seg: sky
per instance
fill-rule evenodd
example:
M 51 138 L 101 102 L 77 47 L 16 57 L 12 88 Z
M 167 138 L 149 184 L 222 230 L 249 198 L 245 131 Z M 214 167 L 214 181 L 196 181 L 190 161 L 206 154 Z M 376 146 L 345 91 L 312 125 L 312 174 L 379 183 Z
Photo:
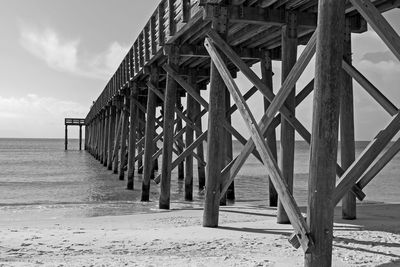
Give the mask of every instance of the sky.
M 0 47 L 0 138 L 62 138 L 64 134 L 64 117 L 85 117 L 92 103 L 99 95 L 156 7 L 160 0 L 84 0 L 0 0 L 0 30 L 1 34 Z M 365 34 L 353 34 L 353 63 L 366 77 L 394 102 L 396 106 L 400 106 L 400 63 L 370 28 Z M 355 100 L 356 138 L 360 140 L 371 139 L 383 127 L 387 124 L 390 118 L 382 108 L 354 82 Z M 300 120 L 310 129 L 312 105 L 312 95 L 296 111 Z M 400 31 L 400 13 L 398 9 L 384 14 L 398 33 Z M 313 77 L 314 61 L 312 61 L 297 84 L 298 91 Z M 258 120 L 262 114 L 262 103 L 260 97 L 254 97 L 249 103 Z M 280 82 L 280 62 L 274 62 L 274 88 L 278 91 Z M 233 124 L 247 137 L 247 132 L 240 116 L 234 115 Z M 238 82 L 243 92 L 251 86 L 240 74 Z M 77 129 L 70 128 L 71 137 L 78 137 Z M 259 73 L 259 66 L 253 66 L 254 71 Z M 203 96 L 207 99 L 207 92 L 203 92 Z M 299 55 L 303 48 L 299 46 Z

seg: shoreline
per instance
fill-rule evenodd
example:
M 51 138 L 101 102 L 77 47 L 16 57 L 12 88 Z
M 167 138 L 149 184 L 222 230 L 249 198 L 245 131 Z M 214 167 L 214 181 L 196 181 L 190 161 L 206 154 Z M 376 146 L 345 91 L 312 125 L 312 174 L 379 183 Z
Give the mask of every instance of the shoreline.
M 233 206 L 221 207 L 219 228 L 202 228 L 202 208 L 179 209 L 119 216 L 53 218 L 49 217 L 32 220 L 28 218 L 9 222 L 0 215 L 0 266 L 122 266 L 149 266 L 153 265 L 168 266 L 303 266 L 303 251 L 294 249 L 286 240 L 292 232 L 291 225 L 276 225 L 276 209 L 237 204 Z M 358 204 L 358 220 L 348 221 L 340 219 L 340 209 L 336 207 L 333 249 L 333 266 L 398 266 L 400 262 L 400 204 L 385 204 Z

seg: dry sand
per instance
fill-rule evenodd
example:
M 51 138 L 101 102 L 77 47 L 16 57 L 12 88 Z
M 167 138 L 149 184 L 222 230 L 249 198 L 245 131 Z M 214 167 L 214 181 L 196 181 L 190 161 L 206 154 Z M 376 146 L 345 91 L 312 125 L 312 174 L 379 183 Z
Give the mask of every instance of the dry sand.
M 30 220 L 19 219 L 11 222 L 0 214 L 0 266 L 303 266 L 303 253 L 301 249 L 297 250 L 290 246 L 287 239 L 292 232 L 291 225 L 279 225 L 275 223 L 276 210 L 247 206 L 223 207 L 220 214 L 220 228 L 201 228 L 202 210 L 175 210 L 145 214 L 100 217 Z M 336 220 L 334 233 L 333 266 L 400 266 L 400 204 L 376 204 L 359 206 L 359 219 L 355 221 Z M 336 209 L 338 219 L 341 211 Z

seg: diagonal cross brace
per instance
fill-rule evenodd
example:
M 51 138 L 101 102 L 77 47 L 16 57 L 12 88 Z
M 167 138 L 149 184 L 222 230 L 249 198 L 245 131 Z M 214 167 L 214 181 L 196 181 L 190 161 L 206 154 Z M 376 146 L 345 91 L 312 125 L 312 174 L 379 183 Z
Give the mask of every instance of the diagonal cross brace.
M 368 0 L 349 0 L 357 10 L 370 25 L 380 37 L 383 41 L 393 53 L 400 62 L 400 38 L 391 25 L 387 21 L 373 4 Z
M 386 128 L 379 132 L 377 136 L 372 140 L 357 159 L 345 172 L 342 176 L 337 185 L 333 193 L 333 201 L 335 207 L 337 204 L 344 195 L 357 181 L 361 176 L 368 168 L 373 161 L 377 158 L 382 151 L 392 139 L 400 130 L 400 112 L 398 112 L 391 121 Z
M 168 74 L 170 76 L 184 88 L 187 92 L 189 94 L 200 104 L 204 107 L 207 112 L 209 110 L 209 106 L 207 101 L 198 93 L 196 91 L 192 86 L 179 76 L 172 66 L 171 66 L 167 64 L 163 66 L 164 69 Z M 232 135 L 240 142 L 243 144 L 245 144 L 247 140 L 229 123 L 225 120 L 223 120 L 222 123 L 225 129 Z M 261 158 L 258 152 L 259 151 L 254 150 L 252 151 L 251 151 L 256 158 L 261 162 L 262 162 Z M 233 112 L 234 110 L 232 106 L 232 108 Z
M 271 179 L 279 194 L 281 201 L 296 232 L 301 245 L 304 251 L 307 252 L 313 243 L 309 236 L 310 231 L 300 210 L 295 201 L 293 196 L 290 191 L 286 182 L 282 177 L 277 164 L 269 148 L 266 144 L 262 134 L 246 102 L 240 92 L 230 73 L 216 49 L 207 37 L 205 41 L 205 46 L 213 62 L 218 70 L 237 106 L 250 132 L 256 146 L 259 151 L 265 166 L 270 174 Z
M 243 61 L 221 37 L 214 30 L 210 30 L 207 34 L 212 40 L 213 43 L 221 49 L 225 54 L 249 80 L 253 84 L 257 87 L 267 100 L 271 102 L 274 100 L 275 96 L 274 94 Z M 284 96 L 284 91 L 289 90 L 294 86 L 297 80 L 305 69 L 307 60 L 309 61 L 311 52 L 315 50 L 315 40 L 312 38 L 303 52 L 301 56 L 292 69 L 284 82 L 280 91 L 282 90 L 280 102 Z M 224 188 L 225 190 L 227 184 L 231 183 L 234 178 L 237 174 L 239 170 L 246 160 L 250 153 L 255 147 L 252 139 L 249 139 L 239 156 L 235 158 L 234 163 L 228 165 L 227 167 L 231 166 L 231 168 L 225 168 L 222 173 L 223 177 L 230 174 L 230 179 L 225 179 Z M 284 117 L 303 138 L 309 145 L 311 140 L 311 135 L 301 122 L 297 120 L 293 113 L 284 104 L 280 106 L 279 110 Z M 361 201 L 366 196 L 357 186 L 353 186 L 352 191 Z M 264 114 L 261 120 L 261 125 L 269 124 L 271 119 Z M 344 171 L 337 163 L 337 174 L 340 178 Z M 268 127 L 260 127 L 264 134 Z M 276 100 L 275 108 L 279 106 Z M 273 113 L 272 107 L 269 113 Z M 225 192 L 222 190 L 221 194 Z

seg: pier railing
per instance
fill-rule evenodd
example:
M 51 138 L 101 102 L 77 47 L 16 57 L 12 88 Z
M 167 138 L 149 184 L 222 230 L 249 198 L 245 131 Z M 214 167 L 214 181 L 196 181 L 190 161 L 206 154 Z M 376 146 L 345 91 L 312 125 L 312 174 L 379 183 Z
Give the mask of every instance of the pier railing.
M 130 80 L 134 79 L 144 72 L 144 67 L 152 62 L 157 58 L 162 55 L 162 49 L 165 44 L 171 43 L 179 37 L 181 31 L 198 21 L 202 16 L 198 0 L 162 0 L 142 31 L 120 64 L 118 68 L 107 84 L 102 92 L 95 102 L 86 118 L 87 123 L 93 119 L 109 102 L 114 96 L 118 95 L 119 91 L 123 86 L 128 84 Z

